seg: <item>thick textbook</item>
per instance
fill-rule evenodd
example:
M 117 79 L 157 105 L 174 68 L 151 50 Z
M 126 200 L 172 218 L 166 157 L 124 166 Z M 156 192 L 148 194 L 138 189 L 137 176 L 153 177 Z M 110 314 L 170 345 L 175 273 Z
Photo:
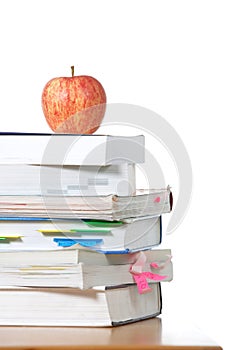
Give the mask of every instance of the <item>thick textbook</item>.
M 35 164 L 64 165 L 103 165 L 127 163 L 143 163 L 145 159 L 144 139 L 144 135 L 132 136 L 122 136 L 100 135 L 96 134 L 90 135 L 66 134 L 21 133 L 0 133 L 0 164 Z
M 25 287 L 19 288 L 0 288 L 0 326 L 67 326 L 94 327 L 115 326 L 154 317 L 161 313 L 162 304 L 160 283 L 155 283 L 150 285 L 151 289 L 151 293 L 139 294 L 136 285 L 125 285 L 114 287 L 108 287 L 89 289 L 84 291 L 76 288 L 29 288 Z
M 0 255 L 0 268 L 5 267 L 13 267 L 36 266 L 53 266 L 61 264 L 72 265 L 83 263 L 86 265 L 94 265 L 94 264 L 103 266 L 112 265 L 131 264 L 136 262 L 141 251 L 131 252 L 126 250 L 122 251 L 102 251 L 83 247 L 79 245 L 69 247 L 60 249 L 38 249 L 24 250 L 20 250 L 5 248 L 1 248 Z M 142 252 L 145 254 L 148 261 L 152 261 L 153 255 L 153 250 L 146 250 Z
M 0 196 L 0 217 L 18 217 L 16 216 L 29 217 L 72 218 L 111 220 L 121 220 L 126 218 L 159 215 L 172 211 L 172 195 L 170 187 L 162 189 L 157 189 L 146 191 L 145 190 L 137 191 L 135 195 L 129 196 L 119 196 L 115 195 L 101 196 L 15 196 Z
M 78 166 L 45 165 L 21 164 L 0 164 L 0 195 L 36 195 L 49 196 L 53 195 L 74 196 L 87 196 L 94 195 L 98 196 L 114 194 L 119 195 L 131 195 L 136 191 L 135 168 L 135 164 L 123 163 L 121 164 L 114 164 L 103 166 Z
M 102 265 L 90 260 L 87 264 L 81 262 L 77 264 L 64 264 L 61 260 L 61 263 L 56 265 L 47 265 L 45 260 L 43 265 L 38 264 L 35 260 L 33 265 L 28 265 L 17 267 L 17 262 L 15 267 L 4 267 L 0 268 L 0 286 L 40 287 L 66 287 L 83 289 L 87 289 L 98 286 L 113 286 L 136 283 L 133 267 L 135 265 L 136 269 L 140 268 L 140 274 L 137 270 L 137 277 L 142 278 L 149 282 L 172 281 L 173 275 L 171 256 L 171 250 L 156 250 L 145 252 L 141 252 L 134 256 L 135 261 L 130 264 L 118 264 Z M 118 259 L 120 261 L 121 255 L 120 253 Z M 141 259 L 143 263 L 138 265 Z
M 67 247 L 75 247 L 75 245 L 88 246 L 98 250 L 111 252 L 134 251 L 151 248 L 161 243 L 162 237 L 162 217 L 144 217 L 143 218 L 109 222 L 98 220 L 18 220 L 10 221 L 7 217 L 6 220 L 0 220 L 0 266 L 1 264 L 3 255 L 14 261 L 16 255 L 21 263 L 31 251 L 35 252 L 37 259 L 41 256 L 49 261 L 51 254 L 45 251 L 53 250 L 59 250 L 63 251 Z M 44 251 L 39 253 L 36 251 Z M 34 254 L 31 258 L 34 259 Z

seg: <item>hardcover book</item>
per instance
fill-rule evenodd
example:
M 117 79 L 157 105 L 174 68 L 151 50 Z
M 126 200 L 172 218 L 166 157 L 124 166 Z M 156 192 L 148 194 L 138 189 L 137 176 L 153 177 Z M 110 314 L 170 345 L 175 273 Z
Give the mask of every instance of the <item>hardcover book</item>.
M 88 263 L 81 262 L 76 264 L 66 264 L 62 261 L 55 265 L 49 265 L 45 260 L 41 266 L 35 259 L 33 265 L 25 265 L 19 267 L 17 263 L 11 267 L 5 266 L 0 269 L 1 278 L 0 279 L 0 286 L 40 287 L 66 287 L 83 289 L 87 289 L 99 286 L 114 286 L 126 284 L 132 284 L 136 283 L 135 274 L 139 277 L 154 283 L 164 281 L 172 281 L 173 274 L 170 250 L 155 250 L 147 252 L 141 252 L 127 259 L 133 262 L 123 264 L 124 256 L 121 261 L 122 253 L 117 258 L 120 264 L 97 264 L 91 258 L 91 254 L 88 254 L 90 259 Z M 100 252 L 99 254 L 103 256 Z
M 115 287 L 101 287 L 90 289 L 84 291 L 76 288 L 29 288 L 25 287 L 17 288 L 0 288 L 0 326 L 60 326 L 64 327 L 69 326 L 94 327 L 115 326 L 133 322 L 154 317 L 161 313 L 162 304 L 160 283 L 155 283 L 150 285 L 151 293 L 139 294 L 136 285 L 123 285 Z
M 0 262 L 3 256 L 9 256 L 9 259 L 14 259 L 14 255 L 16 256 L 17 251 L 30 252 L 43 251 L 43 258 L 49 259 L 50 254 L 45 252 L 51 250 L 63 250 L 67 247 L 75 247 L 76 244 L 86 247 L 91 247 L 96 250 L 112 252 L 135 251 L 151 248 L 160 244 L 162 237 L 162 217 L 144 217 L 137 219 L 132 218 L 127 220 L 109 222 L 97 220 L 16 220 L 0 220 Z M 25 257 L 24 253 L 20 252 L 18 256 L 19 261 L 23 261 Z
M 130 163 L 143 163 L 145 159 L 144 139 L 144 135 L 132 136 L 118 136 L 91 134 L 91 135 L 65 134 L 22 133 L 21 133 L 0 133 L 0 164 L 33 164 L 56 165 L 89 165 L 100 166 L 113 164 Z
M 119 195 L 133 195 L 136 189 L 135 170 L 135 164 L 124 163 L 102 166 L 78 166 L 44 165 L 20 164 L 0 164 L 0 195 L 3 196 L 11 195 L 30 196 L 32 195 L 37 196 L 41 195 L 46 196 L 56 195 L 71 196 L 98 196 L 114 194 Z

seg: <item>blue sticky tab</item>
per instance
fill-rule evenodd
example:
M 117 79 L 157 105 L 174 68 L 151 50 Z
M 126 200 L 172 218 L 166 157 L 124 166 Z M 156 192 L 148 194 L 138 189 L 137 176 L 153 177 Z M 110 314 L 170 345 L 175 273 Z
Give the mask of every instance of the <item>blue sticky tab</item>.
M 0 217 L 0 221 L 50 221 L 52 220 L 48 218 L 32 217 Z
M 130 253 L 129 249 L 124 249 L 126 250 L 96 250 L 97 252 L 102 253 L 107 255 L 114 254 L 128 254 Z
M 57 246 L 68 247 L 69 247 L 76 244 L 80 244 L 81 246 L 88 247 L 93 247 L 103 242 L 103 240 L 101 239 L 77 239 L 59 238 L 54 238 L 53 241 L 59 245 Z
M 57 240 L 57 242 L 54 238 L 54 240 L 57 244 L 58 246 L 63 247 L 69 247 L 75 244 L 76 243 L 72 240 L 67 241 Z

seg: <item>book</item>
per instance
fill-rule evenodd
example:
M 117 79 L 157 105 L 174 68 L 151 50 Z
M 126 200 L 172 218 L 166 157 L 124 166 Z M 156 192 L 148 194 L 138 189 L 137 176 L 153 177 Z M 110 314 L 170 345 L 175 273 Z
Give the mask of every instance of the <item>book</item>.
M 0 195 L 35 195 L 37 196 L 42 195 L 85 196 L 95 195 L 98 196 L 114 194 L 119 195 L 131 195 L 136 191 L 135 168 L 135 164 L 123 163 L 121 164 L 114 164 L 103 166 L 73 166 L 20 164 L 0 164 Z
M 83 291 L 76 288 L 29 288 L 25 287 L 17 288 L 0 288 L 0 326 L 60 326 L 64 327 L 69 326 L 93 327 L 116 326 L 154 317 L 161 314 L 162 304 L 162 300 L 160 283 L 155 283 L 150 285 L 151 289 L 151 293 L 139 294 L 136 285 L 123 285 L 115 287 L 99 287 Z
M 119 220 L 132 217 L 138 217 L 158 215 L 172 211 L 172 195 L 169 185 L 168 188 L 156 190 L 138 190 L 135 195 L 129 196 L 108 195 L 106 196 L 35 196 L 0 196 L 0 217 L 15 217 L 19 216 L 24 217 L 37 217 L 66 218 L 97 219 L 110 221 Z
M 136 283 L 132 269 L 135 263 L 138 270 L 138 262 L 143 261 L 139 266 L 141 272 L 136 275 L 141 276 L 150 282 L 171 281 L 173 276 L 171 257 L 171 250 L 166 250 L 156 250 L 145 252 L 140 252 L 140 254 L 134 255 L 134 261 L 130 264 L 122 264 L 125 257 L 121 260 L 122 254 L 118 254 L 118 260 L 120 264 L 98 264 L 91 260 L 87 264 L 83 262 L 76 264 L 64 264 L 62 260 L 59 264 L 53 265 L 47 264 L 46 259 L 41 266 L 34 258 L 34 265 L 26 265 L 19 267 L 17 261 L 15 266 L 9 267 L 5 266 L 0 269 L 1 278 L 0 281 L 0 286 L 40 287 L 66 287 L 83 289 L 87 289 L 99 286 L 114 286 L 126 284 L 132 284 Z M 128 259 L 133 260 L 132 257 Z
M 130 163 L 143 163 L 145 159 L 144 139 L 144 135 L 132 136 L 122 136 L 100 135 L 96 134 L 90 135 L 66 134 L 21 133 L 0 133 L 0 164 L 33 164 L 56 165 L 94 165 L 100 166 L 113 164 Z
M 114 252 L 137 251 L 143 249 L 147 249 L 160 244 L 162 239 L 162 217 L 146 217 L 135 219 L 134 218 L 122 221 L 113 221 L 109 222 L 98 220 L 35 220 L 9 220 L 9 217 L 4 220 L 0 220 L 0 266 L 5 261 L 18 261 L 22 262 L 31 255 L 33 265 L 35 262 L 34 255 L 38 261 L 49 260 L 52 255 L 47 251 L 52 250 L 60 250 L 60 253 L 53 253 L 54 256 L 60 256 L 58 262 L 63 261 L 68 254 L 73 255 L 72 251 L 64 252 L 64 248 L 75 247 L 75 245 L 87 246 L 92 246 L 93 249 L 106 252 Z M 51 263 L 55 263 L 52 258 Z
M 29 265 L 43 265 L 52 266 L 61 264 L 74 264 L 83 263 L 93 265 L 93 264 L 102 265 L 109 265 L 132 264 L 137 260 L 139 251 L 128 251 L 130 250 L 116 251 L 113 250 L 109 251 L 97 250 L 83 247 L 77 244 L 69 247 L 50 249 L 40 248 L 38 247 L 30 249 L 17 248 L 1 247 L 0 256 L 0 267 L 14 267 L 16 266 L 21 267 Z M 153 260 L 149 255 L 152 250 L 143 250 L 149 260 Z

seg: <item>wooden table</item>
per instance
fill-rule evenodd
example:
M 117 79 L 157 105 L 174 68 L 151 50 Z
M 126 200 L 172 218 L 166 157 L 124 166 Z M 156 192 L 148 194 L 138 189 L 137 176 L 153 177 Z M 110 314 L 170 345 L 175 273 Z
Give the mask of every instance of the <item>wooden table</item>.
M 87 350 L 111 350 L 131 350 L 135 349 L 140 350 L 194 350 L 221 350 L 221 347 L 217 345 L 201 333 L 198 329 L 189 327 L 184 323 L 182 326 L 179 322 L 173 321 L 167 321 L 162 318 L 156 318 L 127 325 L 111 328 L 91 328 L 59 327 L 0 327 L 0 350 L 12 349 L 19 350 L 57 350 L 79 350 L 83 349 Z

